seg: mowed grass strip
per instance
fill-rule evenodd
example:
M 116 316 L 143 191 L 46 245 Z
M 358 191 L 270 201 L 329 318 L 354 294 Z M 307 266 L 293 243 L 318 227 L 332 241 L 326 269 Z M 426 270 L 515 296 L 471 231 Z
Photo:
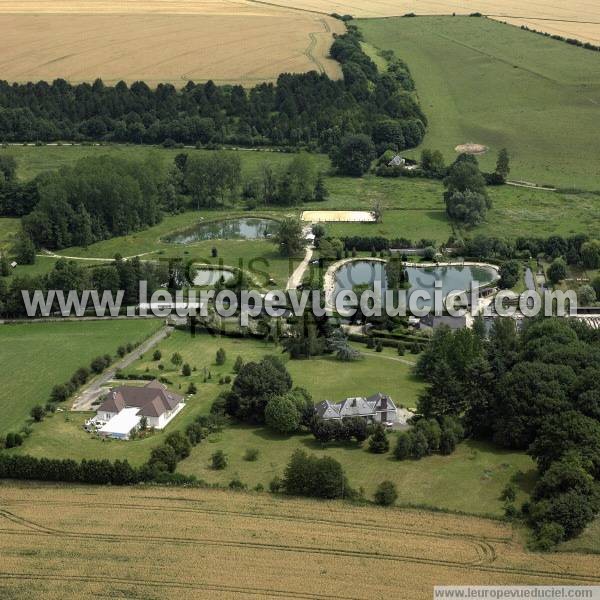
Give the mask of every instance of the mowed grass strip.
M 0 251 L 4 252 L 8 252 L 13 242 L 14 235 L 18 232 L 20 224 L 20 219 L 4 217 L 0 219 Z
M 30 410 L 34 405 L 46 405 L 53 385 L 66 382 L 79 367 L 88 367 L 92 359 L 105 353 L 115 356 L 119 345 L 141 341 L 160 327 L 160 321 L 150 320 L 136 320 L 32 323 L 0 326 L 0 388 L 2 392 L 0 396 L 0 435 L 12 431 L 18 431 L 28 418 Z
M 596 142 L 600 117 L 600 60 L 597 54 L 487 19 L 463 17 L 418 17 L 363 20 L 358 22 L 367 42 L 381 49 L 391 49 L 408 64 L 414 77 L 421 105 L 430 122 L 423 146 L 440 150 L 450 159 L 457 145 L 473 141 L 491 148 L 481 160 L 484 167 L 491 171 L 498 150 L 506 146 L 512 157 L 511 178 L 550 184 L 565 188 L 598 189 L 600 177 L 600 148 Z
M 158 146 L 119 144 L 87 145 L 74 145 L 68 144 L 37 146 L 33 144 L 4 146 L 0 147 L 0 155 L 9 154 L 17 160 L 17 176 L 24 181 L 31 179 L 42 172 L 56 170 L 63 166 L 71 166 L 80 159 L 90 156 L 104 155 L 131 160 L 144 160 L 151 157 L 164 167 L 172 165 L 175 157 L 182 152 L 192 155 L 207 154 L 213 151 L 192 148 L 188 147 L 181 149 L 162 148 Z M 238 154 L 242 162 L 243 176 L 251 177 L 259 175 L 263 162 L 268 162 L 276 168 L 282 167 L 294 159 L 294 154 L 264 150 L 249 150 L 227 150 Z M 326 170 L 329 166 L 329 160 L 325 155 L 311 155 L 317 169 Z

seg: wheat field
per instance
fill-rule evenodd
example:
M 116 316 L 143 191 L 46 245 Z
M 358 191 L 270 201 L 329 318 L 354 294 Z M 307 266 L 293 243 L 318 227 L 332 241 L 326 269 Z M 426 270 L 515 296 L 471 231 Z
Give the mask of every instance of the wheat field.
M 509 525 L 484 519 L 405 510 L 364 507 L 253 494 L 183 488 L 138 487 L 132 488 L 81 487 L 5 483 L 0 486 L 0 598 L 40 597 L 61 599 L 93 596 L 153 598 L 300 598 L 312 600 L 398 598 L 411 600 L 430 599 L 434 584 L 526 584 L 593 584 L 600 569 L 600 556 L 557 553 L 548 557 L 526 552 Z
M 358 0 L 272 0 L 278 5 L 328 13 L 335 12 L 364 18 L 396 16 L 412 13 L 419 15 L 450 15 L 454 13 L 462 15 L 480 12 L 492 18 L 519 26 L 524 25 L 537 30 L 574 38 L 600 45 L 600 3 L 595 0 L 414 0 L 370 0 L 366 2 Z
M 218 83 L 241 83 L 249 87 L 259 82 L 275 80 L 280 73 L 316 70 L 337 79 L 341 73 L 339 65 L 327 56 L 335 33 L 345 30 L 341 22 L 328 16 L 237 0 L 120 2 L 116 0 L 28 1 L 0 0 L 0 79 L 23 82 L 64 78 L 74 83 L 92 81 L 99 77 L 107 83 L 145 81 L 151 86 L 167 81 L 181 88 L 189 80 L 201 82 L 211 79 Z

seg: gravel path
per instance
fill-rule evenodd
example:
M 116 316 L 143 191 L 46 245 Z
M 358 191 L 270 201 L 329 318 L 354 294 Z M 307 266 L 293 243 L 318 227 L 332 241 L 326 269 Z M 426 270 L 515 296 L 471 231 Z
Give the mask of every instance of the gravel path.
M 303 260 L 294 271 L 290 277 L 286 285 L 286 291 L 289 290 L 297 289 L 302 282 L 303 277 L 306 270 L 313 256 L 314 248 L 311 246 L 307 247 L 305 256 Z

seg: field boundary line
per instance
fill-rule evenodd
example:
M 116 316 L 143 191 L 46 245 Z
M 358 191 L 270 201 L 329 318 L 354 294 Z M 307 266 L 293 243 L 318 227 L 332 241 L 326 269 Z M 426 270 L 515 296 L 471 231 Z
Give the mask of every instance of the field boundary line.
M 290 11 L 321 15 L 326 16 L 333 18 L 330 13 L 324 11 L 320 11 L 312 9 L 301 8 L 297 7 L 281 5 L 274 2 L 268 2 L 264 0 L 245 0 L 251 4 L 256 4 L 274 7 L 278 8 L 284 11 Z
M 478 48 L 475 47 L 451 37 L 440 33 L 434 33 L 434 35 L 438 37 L 482 55 L 511 67 L 516 67 L 520 69 L 544 80 L 561 86 L 568 85 L 563 82 L 552 78 L 520 65 L 516 65 L 512 62 Z
M 600 21 L 583 21 L 567 19 L 562 19 L 545 17 L 523 16 L 505 15 L 487 14 L 484 16 L 495 19 L 500 18 L 507 18 L 525 20 L 547 21 L 558 22 L 581 24 L 600 25 Z

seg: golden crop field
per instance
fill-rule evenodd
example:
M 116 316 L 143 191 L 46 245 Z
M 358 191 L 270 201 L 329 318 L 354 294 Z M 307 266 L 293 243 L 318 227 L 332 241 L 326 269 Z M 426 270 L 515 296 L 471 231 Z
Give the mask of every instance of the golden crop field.
M 335 32 L 344 32 L 341 21 L 323 15 L 238 0 L 145 1 L 91 0 L 54 1 L 42 0 L 0 0 L 0 79 L 22 82 L 63 78 L 75 83 L 101 78 L 107 83 L 144 81 L 151 85 L 169 82 L 181 87 L 188 81 L 202 82 L 211 79 L 218 83 L 241 83 L 247 87 L 263 81 L 273 81 L 281 72 L 302 72 L 316 70 L 337 78 L 341 73 L 338 63 L 327 57 Z
M 400 16 L 409 13 L 420 15 L 449 15 L 453 13 L 461 15 L 480 12 L 493 18 L 519 26 L 526 25 L 533 29 L 600 44 L 600 3 L 595 0 L 414 0 L 371 0 L 367 2 L 359 0 L 273 0 L 276 5 L 301 8 L 326 13 L 350 14 L 356 17 L 375 17 Z
M 526 552 L 508 524 L 484 519 L 407 510 L 357 506 L 254 494 L 183 488 L 138 487 L 126 488 L 94 487 L 66 487 L 37 484 L 0 483 L 0 598 L 78 598 L 96 595 L 108 598 L 129 597 L 153 599 L 174 598 L 299 598 L 313 600 L 393 598 L 411 600 L 430 599 L 434 584 L 593 584 L 600 569 L 600 556 L 559 553 L 545 556 Z

